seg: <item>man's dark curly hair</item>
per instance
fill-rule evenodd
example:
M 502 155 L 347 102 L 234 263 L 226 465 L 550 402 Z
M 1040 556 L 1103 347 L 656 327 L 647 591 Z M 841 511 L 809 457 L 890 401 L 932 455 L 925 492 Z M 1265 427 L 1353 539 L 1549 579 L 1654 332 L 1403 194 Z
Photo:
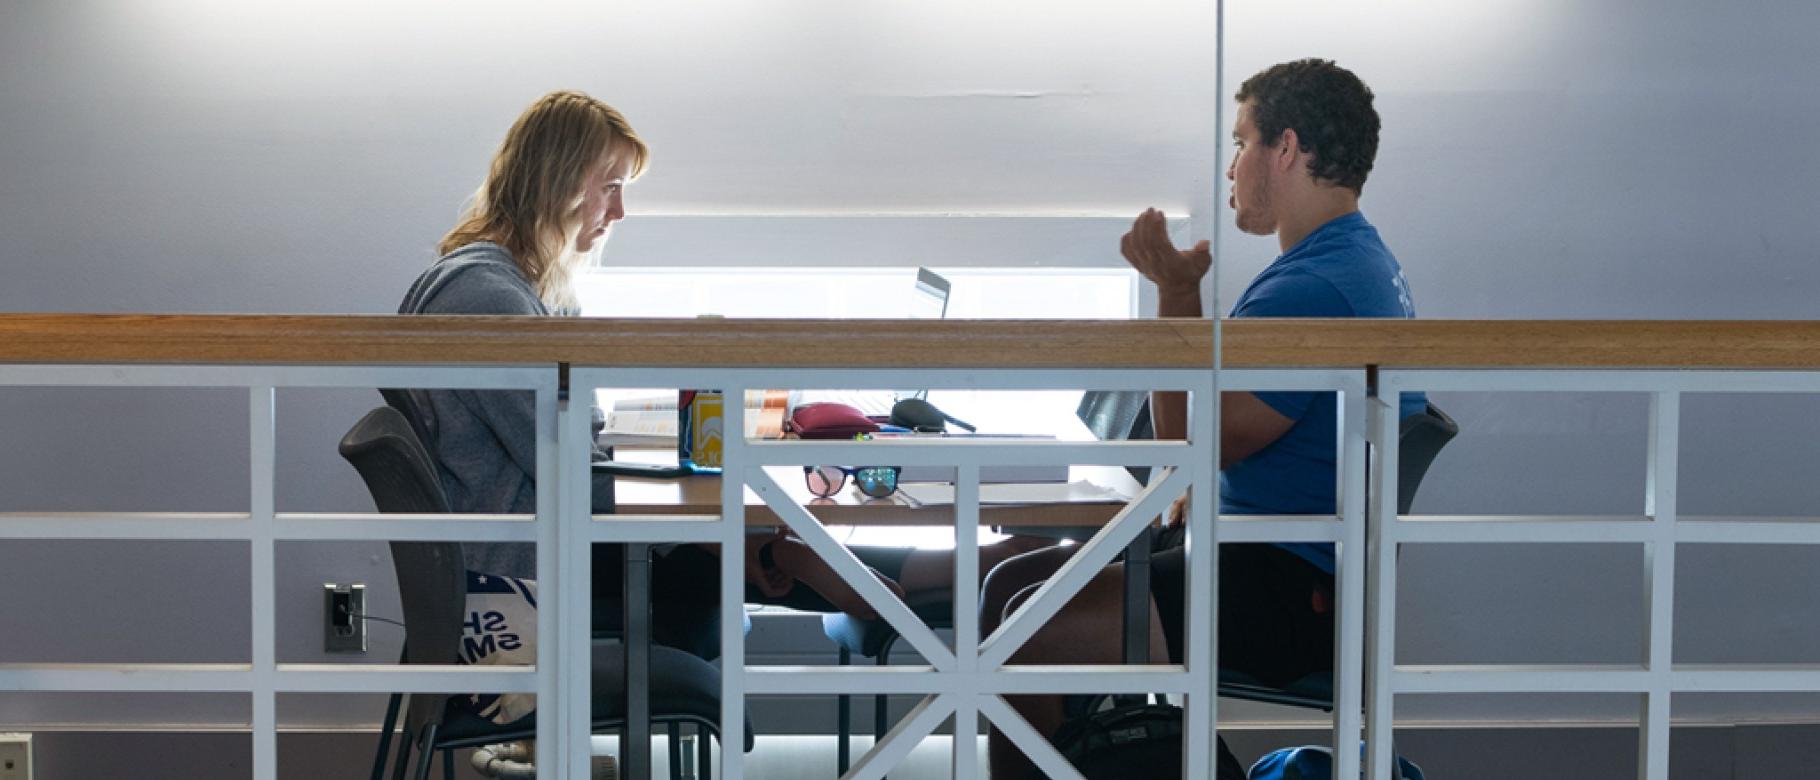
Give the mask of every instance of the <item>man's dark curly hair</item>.
M 1286 129 L 1295 129 L 1301 151 L 1313 154 L 1308 171 L 1315 177 L 1360 193 L 1372 168 L 1379 141 L 1380 119 L 1373 106 L 1373 93 L 1356 75 L 1329 60 L 1303 59 L 1273 66 L 1245 80 L 1234 98 L 1240 103 L 1252 101 L 1251 116 L 1261 142 L 1275 146 Z

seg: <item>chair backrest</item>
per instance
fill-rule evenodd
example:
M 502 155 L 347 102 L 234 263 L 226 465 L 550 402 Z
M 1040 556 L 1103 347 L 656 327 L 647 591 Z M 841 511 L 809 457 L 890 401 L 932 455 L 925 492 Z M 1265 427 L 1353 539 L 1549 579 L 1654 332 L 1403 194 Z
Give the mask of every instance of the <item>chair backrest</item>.
M 466 574 L 460 542 L 392 542 L 391 549 L 408 639 L 406 663 L 453 663 L 458 656 L 466 589 Z M 402 413 L 390 407 L 378 407 L 362 418 L 341 440 L 338 451 L 361 474 L 380 513 L 445 514 L 450 509 L 431 459 Z
M 1458 434 L 1459 428 L 1455 421 L 1430 402 L 1422 413 L 1404 418 L 1401 422 L 1399 434 L 1398 513 L 1409 514 L 1416 493 L 1427 471 L 1442 448 Z
M 1096 438 L 1103 441 L 1146 440 L 1154 438 L 1154 429 L 1150 418 L 1149 393 L 1141 391 L 1111 391 L 1096 390 L 1085 392 L 1077 408 L 1076 415 Z M 1126 467 L 1139 484 L 1147 484 L 1150 467 Z
M 451 664 L 458 660 L 466 600 L 466 571 L 460 542 L 394 542 L 390 544 L 406 631 L 405 664 Z M 389 405 L 373 409 L 351 428 L 338 445 L 338 451 L 362 476 L 379 512 L 390 514 L 448 514 L 449 506 L 431 458 L 404 414 Z M 407 734 L 422 735 L 427 724 L 440 724 L 449 695 L 413 695 L 405 719 Z
M 1148 409 L 1148 393 L 1140 391 L 1096 391 L 1084 392 L 1076 412 L 1077 416 L 1096 437 L 1103 440 L 1151 439 Z
M 422 449 L 426 451 L 433 451 L 436 441 L 433 421 L 424 409 L 427 404 L 423 391 L 391 388 L 380 388 L 379 392 L 388 406 L 400 412 L 408 423 Z
M 1402 419 L 1399 434 L 1398 512 L 1403 515 L 1409 512 L 1415 495 L 1427 471 L 1442 448 L 1458 434 L 1459 428 L 1455 421 L 1430 402 L 1422 413 Z M 1137 391 L 1087 391 L 1077 409 L 1077 416 L 1099 440 L 1129 440 L 1154 438 L 1154 431 L 1149 412 L 1149 394 Z M 1140 483 L 1147 483 L 1148 469 L 1131 468 L 1132 473 Z

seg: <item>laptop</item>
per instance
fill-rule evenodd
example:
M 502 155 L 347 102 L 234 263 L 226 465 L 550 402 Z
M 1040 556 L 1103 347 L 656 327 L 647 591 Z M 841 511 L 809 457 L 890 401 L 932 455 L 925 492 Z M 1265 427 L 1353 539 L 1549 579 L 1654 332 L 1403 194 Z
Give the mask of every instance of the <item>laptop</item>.
M 809 403 L 833 402 L 852 406 L 868 417 L 889 417 L 896 401 L 905 398 L 925 398 L 928 392 L 926 388 L 907 390 L 826 390 L 792 391 L 789 403 L 790 408 Z M 945 319 L 951 288 L 949 281 L 926 267 L 918 267 L 909 303 L 908 314 L 909 319 Z

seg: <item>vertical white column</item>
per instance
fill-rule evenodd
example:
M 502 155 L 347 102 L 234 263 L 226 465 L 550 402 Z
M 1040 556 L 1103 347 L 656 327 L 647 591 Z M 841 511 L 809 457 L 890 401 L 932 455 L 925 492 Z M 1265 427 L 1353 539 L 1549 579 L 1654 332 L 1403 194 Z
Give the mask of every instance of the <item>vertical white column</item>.
M 1669 743 L 1671 730 L 1673 617 L 1680 405 L 1680 394 L 1665 390 L 1651 396 L 1646 509 L 1652 523 L 1651 540 L 1644 545 L 1645 601 L 1645 666 L 1648 671 L 1649 691 L 1643 695 L 1639 753 L 1639 773 L 1644 780 L 1666 780 L 1669 775 Z
M 270 386 L 251 387 L 249 394 L 249 422 L 251 630 L 253 777 L 257 780 L 277 780 L 277 767 L 275 621 L 275 508 L 274 493 L 275 471 L 275 389 Z
M 562 661 L 562 620 L 566 602 L 560 567 L 562 490 L 557 418 L 558 369 L 553 365 L 535 391 L 536 465 L 535 519 L 536 527 L 536 578 L 540 586 L 537 619 L 537 707 L 540 712 L 536 729 L 536 764 L 547 777 L 569 778 L 567 765 L 565 710 Z
M 1372 570 L 1366 586 L 1365 639 L 1366 733 L 1366 767 L 1368 780 L 1391 780 L 1392 774 L 1394 724 L 1394 693 L 1392 682 L 1395 665 L 1395 643 L 1397 564 L 1397 492 L 1399 416 L 1394 402 L 1403 388 L 1387 373 L 1379 374 L 1379 396 L 1367 402 L 1368 437 L 1374 455 L 1370 467 L 1367 556 Z
M 1184 764 L 1185 778 L 1213 778 L 1217 753 L 1218 541 L 1217 537 L 1220 371 L 1222 364 L 1222 306 L 1219 281 L 1224 198 L 1219 170 L 1225 144 L 1225 101 L 1224 0 L 1215 0 L 1214 56 L 1214 124 L 1211 135 L 1214 151 L 1213 185 L 1202 205 L 1210 216 L 1205 222 L 1213 258 L 1205 287 L 1212 327 L 1211 371 L 1205 384 L 1191 393 L 1189 442 L 1198 459 L 1191 467 L 1191 502 L 1185 551 L 1188 563 L 1184 655 L 1183 661 L 1190 674 L 1190 693 L 1185 697 Z M 1195 594 L 1205 594 L 1205 603 L 1198 601 Z
M 1337 559 L 1334 700 L 1334 750 L 1336 778 L 1359 777 L 1359 752 L 1356 747 L 1360 734 L 1362 708 L 1366 523 L 1366 416 L 1371 399 L 1367 398 L 1365 375 L 1353 373 L 1340 397 L 1340 513 L 1343 526 Z M 1394 389 L 1384 402 L 1391 409 L 1396 410 L 1398 398 Z
M 721 572 L 722 664 L 721 713 L 722 756 L 721 777 L 725 780 L 742 780 L 743 774 L 745 637 L 743 608 L 745 592 L 744 569 L 744 548 L 746 533 L 744 517 L 744 492 L 747 479 L 744 386 L 723 387 L 723 471 L 721 505 Z
M 584 779 L 589 776 L 592 756 L 591 723 L 592 660 L 591 647 L 591 533 L 592 487 L 589 438 L 593 388 L 571 385 L 567 399 L 558 402 L 555 417 L 558 477 L 555 484 L 557 499 L 557 546 L 556 589 L 561 590 L 556 613 L 558 627 L 553 641 L 559 643 L 557 666 L 560 681 L 555 705 L 538 709 L 556 715 L 565 771 L 547 776 Z
M 1188 778 L 1213 778 L 1217 753 L 1218 573 L 1218 468 L 1219 449 L 1218 356 L 1216 346 L 1215 369 L 1190 391 L 1189 442 L 1196 457 L 1189 467 L 1192 493 L 1185 546 L 1188 580 L 1184 602 L 1186 634 L 1183 661 L 1190 679 L 1185 703 L 1184 776 Z M 1218 343 L 1218 319 L 1212 323 Z
M 974 780 L 980 777 L 978 731 L 979 733 L 978 696 L 970 693 L 952 695 L 954 704 L 953 725 L 953 757 L 951 777 L 955 780 Z
M 980 468 L 975 463 L 958 467 L 955 485 L 955 574 L 953 608 L 955 671 L 961 675 L 971 675 L 979 670 L 979 624 L 977 612 L 979 577 L 979 490 Z M 955 780 L 974 780 L 979 776 L 977 734 L 978 695 L 972 692 L 958 692 L 954 697 L 952 776 Z

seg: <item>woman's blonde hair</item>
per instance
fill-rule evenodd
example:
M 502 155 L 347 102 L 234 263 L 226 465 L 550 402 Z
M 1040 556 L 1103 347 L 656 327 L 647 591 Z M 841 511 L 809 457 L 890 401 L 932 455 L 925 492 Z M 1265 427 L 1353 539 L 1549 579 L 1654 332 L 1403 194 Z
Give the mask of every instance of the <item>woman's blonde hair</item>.
M 648 149 L 620 113 L 603 102 L 577 91 L 556 91 L 542 97 L 525 110 L 513 124 L 492 161 L 487 178 L 458 224 L 442 239 L 438 251 L 444 255 L 476 241 L 490 241 L 505 247 L 544 303 L 554 311 L 577 309 L 570 277 L 585 256 L 572 250 L 579 226 L 578 211 L 586 176 L 599 161 L 630 159 L 630 177 L 638 177 L 648 164 Z

